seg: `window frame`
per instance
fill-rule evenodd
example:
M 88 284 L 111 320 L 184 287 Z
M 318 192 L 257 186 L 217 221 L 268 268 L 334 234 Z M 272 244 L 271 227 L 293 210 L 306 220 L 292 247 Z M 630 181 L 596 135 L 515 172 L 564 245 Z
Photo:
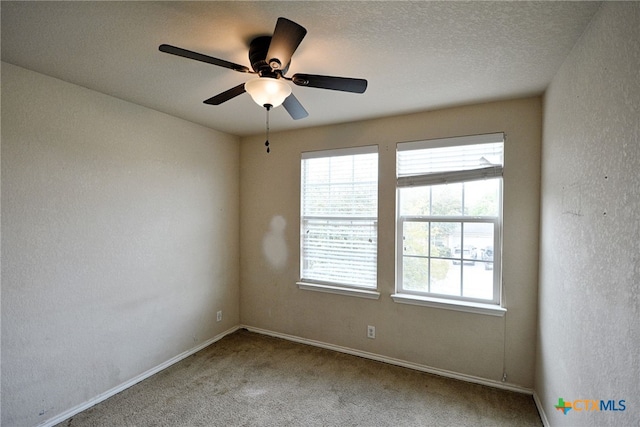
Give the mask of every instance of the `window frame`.
M 504 160 L 500 166 L 478 167 L 474 169 L 463 169 L 451 171 L 407 175 L 401 176 L 398 155 L 396 167 L 397 184 L 396 185 L 396 292 L 391 296 L 395 302 L 450 309 L 499 316 L 503 316 L 507 309 L 503 307 L 502 282 L 502 249 L 504 180 L 503 176 Z M 488 223 L 493 225 L 493 300 L 444 294 L 434 292 L 405 289 L 403 282 L 404 254 L 404 228 L 407 223 L 437 223 L 448 222 L 461 224 L 461 248 L 464 248 L 464 223 Z M 444 184 L 465 183 L 481 180 L 488 178 L 499 178 L 498 207 L 498 216 L 465 216 L 463 211 L 458 215 L 445 216 L 439 215 L 401 215 L 401 189 L 409 187 L 431 187 Z M 405 151 L 490 143 L 502 143 L 502 154 L 504 159 L 505 136 L 503 133 L 488 134 L 398 143 L 396 152 Z M 410 255 L 410 256 L 429 260 L 436 259 L 455 260 L 453 256 L 449 257 L 441 256 L 432 257 L 431 253 L 432 247 L 430 230 L 427 255 Z M 461 295 L 464 287 L 464 265 L 461 261 L 460 276 Z M 464 255 L 464 250 L 461 250 L 461 259 Z
M 378 271 L 379 227 L 379 150 L 378 145 L 363 146 L 304 152 L 301 153 L 300 164 L 300 234 L 299 279 L 297 284 L 300 289 L 317 291 L 373 299 L 378 299 L 380 295 L 378 291 L 379 283 Z M 318 219 L 330 221 L 359 221 L 364 220 L 371 221 L 375 228 L 375 286 L 366 286 L 358 284 L 329 281 L 303 277 L 305 259 L 304 236 L 305 223 L 309 220 L 318 220 Z M 338 215 L 305 215 L 304 203 L 305 199 L 304 192 L 305 188 L 304 161 L 311 159 L 360 155 L 362 154 L 376 154 L 376 186 L 374 201 L 376 209 L 375 218 L 367 215 L 354 215 L 350 216 Z

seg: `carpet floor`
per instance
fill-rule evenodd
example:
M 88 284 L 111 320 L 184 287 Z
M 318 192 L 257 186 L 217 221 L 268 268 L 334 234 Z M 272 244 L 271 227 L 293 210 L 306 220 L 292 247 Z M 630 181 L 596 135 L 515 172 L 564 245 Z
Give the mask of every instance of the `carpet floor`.
M 247 331 L 239 330 L 180 362 L 63 422 L 59 426 L 358 426 L 540 426 L 542 422 L 531 396 L 441 377 L 409 369 Z

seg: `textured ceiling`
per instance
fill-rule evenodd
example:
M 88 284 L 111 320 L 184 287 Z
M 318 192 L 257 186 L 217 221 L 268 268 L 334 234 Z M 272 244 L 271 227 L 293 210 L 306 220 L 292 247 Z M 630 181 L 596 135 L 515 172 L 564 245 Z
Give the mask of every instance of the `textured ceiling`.
M 294 55 L 287 76 L 298 72 L 364 78 L 370 83 L 364 95 L 293 86 L 294 94 L 310 113 L 309 117 L 294 122 L 281 106 L 271 112 L 272 131 L 357 120 L 542 93 L 599 7 L 599 2 L 325 2 L 321 1 L 151 2 L 17 2 L 1 1 L 1 60 L 232 134 L 247 135 L 264 132 L 265 113 L 246 93 L 219 106 L 204 105 L 201 101 L 247 80 L 252 76 L 157 51 L 162 42 L 248 66 L 248 42 L 257 35 L 270 35 L 280 15 L 305 26 L 309 32 Z

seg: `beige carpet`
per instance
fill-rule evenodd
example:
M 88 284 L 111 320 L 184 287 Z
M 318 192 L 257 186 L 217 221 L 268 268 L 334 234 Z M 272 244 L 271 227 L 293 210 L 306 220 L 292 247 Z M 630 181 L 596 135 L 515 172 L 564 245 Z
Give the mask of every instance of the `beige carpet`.
M 332 351 L 240 330 L 148 379 L 65 421 L 60 426 L 406 426 L 542 426 L 541 421 L 531 396 L 453 380 Z

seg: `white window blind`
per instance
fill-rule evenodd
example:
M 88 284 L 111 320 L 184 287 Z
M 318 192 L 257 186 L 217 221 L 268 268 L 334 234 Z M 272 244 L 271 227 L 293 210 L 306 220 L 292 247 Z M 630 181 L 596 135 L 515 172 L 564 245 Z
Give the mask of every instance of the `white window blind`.
M 501 133 L 491 134 L 402 143 L 397 144 L 397 174 L 399 187 L 461 182 L 477 179 L 484 179 L 502 176 L 504 135 Z
M 377 146 L 368 146 L 346 149 L 303 153 L 301 165 L 301 281 L 314 283 L 367 288 L 377 288 L 377 217 L 378 161 Z

